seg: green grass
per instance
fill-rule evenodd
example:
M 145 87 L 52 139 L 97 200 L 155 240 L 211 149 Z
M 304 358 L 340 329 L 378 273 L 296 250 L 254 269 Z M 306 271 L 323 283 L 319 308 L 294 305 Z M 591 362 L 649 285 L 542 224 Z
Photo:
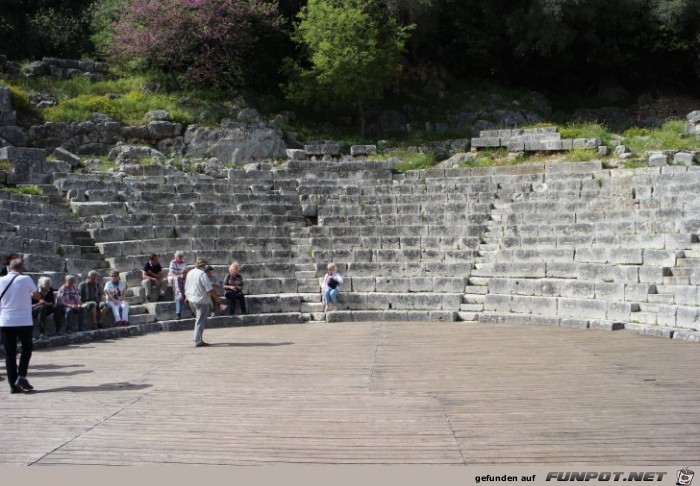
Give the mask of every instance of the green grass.
M 600 138 L 605 141 L 610 139 L 612 135 L 605 126 L 595 123 L 569 123 L 559 128 L 559 130 L 563 139 L 590 138 Z
M 633 151 L 641 152 L 649 150 L 700 150 L 700 140 L 692 136 L 685 133 L 685 122 L 679 120 L 666 122 L 661 128 L 655 129 L 631 128 L 624 132 L 622 143 L 627 146 Z
M 648 161 L 631 159 L 632 160 L 628 160 L 623 164 L 623 168 L 628 169 L 632 169 L 649 167 Z
M 0 170 L 7 171 L 11 170 L 11 161 L 9 160 L 0 160 Z
M 399 159 L 393 166 L 393 170 L 398 173 L 404 173 L 411 170 L 418 170 L 431 168 L 438 164 L 435 154 L 429 153 L 419 153 L 403 150 L 390 150 L 372 157 L 372 160 L 380 160 Z
M 147 121 L 144 117 L 149 110 L 162 109 L 169 112 L 171 120 L 183 124 L 200 123 L 204 125 L 214 125 L 225 117 L 231 117 L 235 102 L 230 101 L 234 94 L 210 90 L 183 91 L 147 93 L 145 89 L 149 83 L 158 83 L 158 77 L 151 74 L 125 76 L 93 83 L 85 78 L 79 77 L 63 80 L 53 80 L 49 78 L 0 78 L 0 85 L 8 86 L 13 94 L 13 103 L 18 110 L 32 115 L 39 120 L 57 122 L 88 121 L 95 112 L 104 113 L 118 121 L 129 124 L 142 124 Z M 58 105 L 40 110 L 30 106 L 27 95 L 44 93 L 58 100 Z M 106 98 L 107 93 L 121 96 L 114 99 Z
M 16 194 L 29 195 L 43 195 L 43 190 L 35 185 L 26 185 L 28 186 L 12 187 L 5 187 L 0 189 Z
M 598 158 L 597 150 L 591 149 L 586 149 L 576 148 L 566 153 L 566 161 L 575 162 L 583 162 L 592 160 Z

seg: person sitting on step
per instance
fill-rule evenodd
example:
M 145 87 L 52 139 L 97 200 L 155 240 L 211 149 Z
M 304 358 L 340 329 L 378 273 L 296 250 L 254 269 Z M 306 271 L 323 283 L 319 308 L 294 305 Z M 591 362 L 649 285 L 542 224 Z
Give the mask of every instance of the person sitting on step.
M 83 312 L 90 314 L 92 319 L 92 329 L 103 328 L 102 322 L 107 309 L 103 297 L 103 292 L 102 287 L 98 281 L 98 271 L 92 270 L 87 275 L 86 280 L 80 283 L 79 290 L 81 297 L 81 305 Z
M 337 301 L 343 281 L 342 276 L 337 271 L 335 263 L 329 263 L 327 266 L 327 272 L 323 278 L 322 288 L 324 307 L 324 312 L 328 312 L 330 304 L 337 305 Z
M 115 323 L 117 327 L 126 326 L 129 324 L 129 305 L 126 294 L 126 284 L 120 280 L 120 275 L 118 271 L 113 271 L 111 274 L 111 278 L 106 284 L 104 290 L 106 297 L 106 303 L 112 310 L 114 317 Z
M 78 321 L 78 330 L 82 332 L 83 328 L 84 316 L 83 318 L 81 296 L 79 290 L 75 287 L 76 277 L 68 274 L 65 278 L 65 284 L 59 288 L 56 298 L 56 303 L 59 308 L 57 311 L 62 312 L 64 319 L 66 332 L 70 334 L 73 330 L 73 317 L 77 315 Z
M 237 302 L 240 306 L 241 314 L 245 315 L 247 312 L 245 297 L 243 293 L 244 282 L 242 277 L 239 272 L 240 268 L 238 262 L 233 262 L 229 267 L 229 273 L 225 278 L 223 286 L 226 298 L 229 302 L 230 308 L 230 315 L 234 315 L 235 305 Z
M 163 271 L 158 255 L 154 253 L 150 256 L 149 260 L 145 262 L 142 272 L 142 282 L 145 292 L 145 302 L 155 302 L 159 300 L 163 297 L 168 280 L 163 277 Z
M 173 292 L 175 293 L 176 285 L 177 278 L 182 276 L 187 264 L 184 257 L 185 253 L 182 251 L 175 251 L 174 257 L 171 261 L 169 265 L 168 276 L 167 275 L 168 284 L 173 288 Z
M 39 327 L 39 339 L 46 339 L 46 318 L 53 314 L 54 318 L 56 333 L 58 334 L 60 327 L 60 319 L 58 319 L 58 314 L 54 314 L 55 306 L 55 292 L 51 285 L 51 281 L 49 277 L 44 276 L 39 278 L 38 283 L 38 288 L 40 295 L 40 299 L 32 299 L 32 317 L 37 319 Z

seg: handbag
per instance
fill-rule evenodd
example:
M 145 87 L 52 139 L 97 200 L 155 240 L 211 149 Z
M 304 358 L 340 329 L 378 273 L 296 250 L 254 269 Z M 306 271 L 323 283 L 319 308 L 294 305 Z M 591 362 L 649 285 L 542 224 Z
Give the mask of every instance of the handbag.
M 332 277 L 328 279 L 326 283 L 329 288 L 334 289 L 338 287 L 338 282 Z

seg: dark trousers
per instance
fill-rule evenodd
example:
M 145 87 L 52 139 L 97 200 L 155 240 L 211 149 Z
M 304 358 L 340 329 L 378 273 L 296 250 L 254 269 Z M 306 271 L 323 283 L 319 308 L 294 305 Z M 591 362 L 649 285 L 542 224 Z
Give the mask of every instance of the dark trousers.
M 32 353 L 32 336 L 33 326 L 19 326 L 17 327 L 1 327 L 0 331 L 2 335 L 6 358 L 6 367 L 9 384 L 13 386 L 19 376 L 27 377 L 28 368 Z M 22 347 L 18 370 L 16 357 L 17 355 L 17 340 L 20 340 Z
M 235 292 L 229 291 L 224 294 L 229 303 L 230 307 L 230 315 L 234 315 L 235 305 L 238 301 L 241 310 L 241 314 L 247 314 L 245 299 L 245 296 L 240 292 Z
M 32 313 L 34 318 L 38 318 L 39 330 L 41 334 L 45 334 L 45 328 L 46 320 L 47 316 L 52 315 L 54 311 L 53 306 L 49 306 L 42 304 L 37 306 L 32 309 Z M 56 332 L 58 333 L 59 326 L 56 322 Z M 56 321 L 56 317 L 53 319 Z

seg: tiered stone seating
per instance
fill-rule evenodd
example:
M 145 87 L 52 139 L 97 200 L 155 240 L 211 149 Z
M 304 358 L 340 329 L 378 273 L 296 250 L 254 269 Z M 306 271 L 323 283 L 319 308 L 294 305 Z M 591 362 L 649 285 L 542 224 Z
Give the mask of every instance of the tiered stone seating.
M 485 240 L 492 248 L 483 251 L 470 279 L 470 283 L 488 286 L 483 294 L 469 296 L 470 310 L 475 311 L 483 303 L 479 320 L 538 322 L 571 326 L 612 328 L 620 323 L 635 327 L 634 323 L 661 324 L 684 329 L 697 329 L 699 321 L 691 319 L 691 311 L 677 318 L 679 306 L 675 306 L 675 319 L 668 318 L 674 311 L 654 305 L 659 286 L 670 281 L 672 269 L 697 245 L 697 228 L 692 228 L 692 216 L 676 205 L 651 202 L 681 180 L 697 180 L 700 173 L 693 169 L 669 168 L 662 175 L 660 169 L 649 171 L 609 171 L 599 168 L 588 173 L 560 175 L 542 173 L 542 179 L 532 184 L 531 190 L 500 198 L 502 203 L 496 204 Z M 687 304 L 693 291 L 687 288 L 680 291 Z M 656 194 L 656 185 L 666 188 Z
M 700 326 L 698 296 L 700 251 L 697 189 L 700 173 L 696 166 L 604 171 L 600 163 L 544 164 L 466 170 L 441 168 L 395 175 L 387 162 L 316 162 L 293 160 L 286 165 L 230 170 L 227 181 L 204 176 L 153 172 L 149 177 L 119 177 L 73 174 L 60 176 L 55 185 L 69 198 L 72 209 L 109 265 L 121 271 L 132 288 L 133 305 L 143 322 L 158 320 L 173 328 L 174 306 L 171 302 L 141 304 L 140 269 L 151 252 L 159 253 L 165 265 L 175 250 L 185 250 L 188 262 L 205 255 L 223 277 L 231 260 L 238 260 L 248 284 L 248 307 L 253 316 L 237 319 L 242 323 L 300 322 L 306 320 L 463 320 L 500 321 L 612 329 L 624 325 L 648 333 L 687 338 Z M 319 283 L 330 260 L 346 278 L 337 311 L 323 314 Z

